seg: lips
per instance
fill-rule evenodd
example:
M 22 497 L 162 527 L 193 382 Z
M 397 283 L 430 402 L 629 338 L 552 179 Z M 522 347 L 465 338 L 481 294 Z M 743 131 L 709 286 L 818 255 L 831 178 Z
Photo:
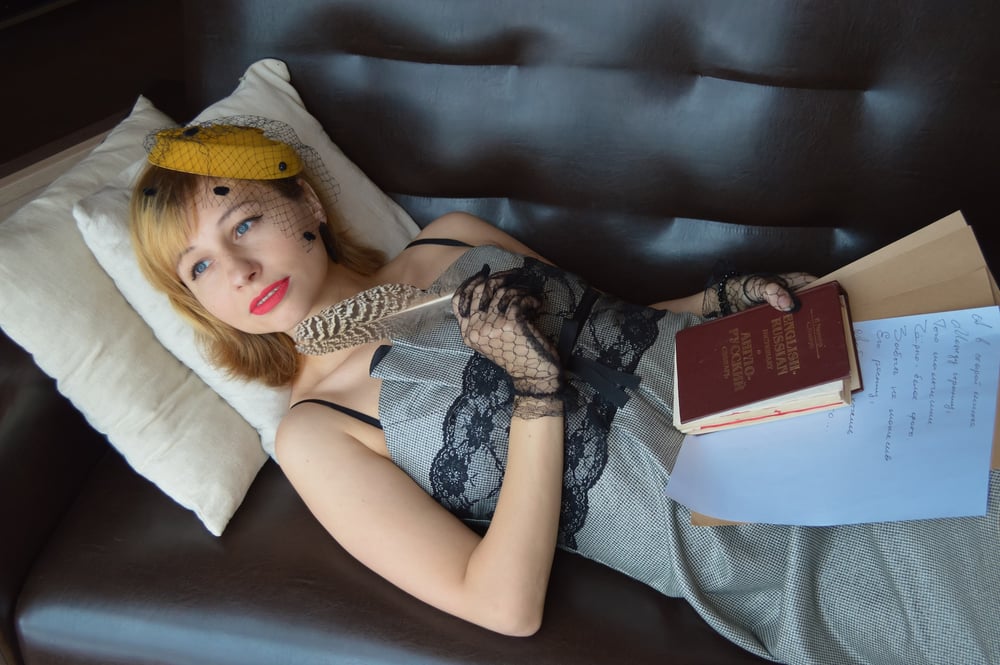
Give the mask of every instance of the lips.
M 289 278 L 286 278 L 274 283 L 262 290 L 258 296 L 254 299 L 250 305 L 250 313 L 254 315 L 263 315 L 268 313 L 278 305 L 285 295 L 287 291 L 289 283 Z

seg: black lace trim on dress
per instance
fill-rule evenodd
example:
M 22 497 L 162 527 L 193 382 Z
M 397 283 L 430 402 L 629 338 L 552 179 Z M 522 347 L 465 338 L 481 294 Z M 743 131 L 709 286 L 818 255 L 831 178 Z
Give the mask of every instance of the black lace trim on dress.
M 576 297 L 571 310 L 560 314 L 566 322 L 560 334 L 560 354 L 569 375 L 569 395 L 567 399 L 563 498 L 559 531 L 560 546 L 576 549 L 576 533 L 584 526 L 588 509 L 588 491 L 598 482 L 607 462 L 607 437 L 616 411 L 628 401 L 626 387 L 634 389 L 640 381 L 633 373 L 643 353 L 655 342 L 662 312 L 615 301 L 614 305 L 601 304 L 597 292 L 583 292 Z M 491 519 L 503 479 L 513 398 L 512 382 L 499 367 L 478 354 L 472 356 L 463 370 L 463 391 L 450 407 L 443 425 L 444 444 L 432 462 L 429 479 L 433 497 L 457 516 L 466 519 Z M 525 279 L 543 293 L 545 285 L 565 281 L 565 274 L 541 262 L 527 258 L 524 265 Z M 580 291 L 565 283 L 570 293 Z M 588 348 L 586 356 L 579 348 Z

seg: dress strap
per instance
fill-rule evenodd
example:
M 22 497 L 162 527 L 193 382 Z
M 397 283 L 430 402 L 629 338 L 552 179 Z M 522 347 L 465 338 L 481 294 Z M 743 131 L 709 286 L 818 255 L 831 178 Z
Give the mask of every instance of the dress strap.
M 319 399 L 304 399 L 293 404 L 290 409 L 304 403 L 314 403 L 322 405 L 345 414 L 363 422 L 379 429 L 383 429 L 379 420 L 361 412 L 339 404 Z
M 449 238 L 422 238 L 413 241 L 408 244 L 406 248 L 424 244 L 448 246 L 461 247 L 466 247 L 470 248 L 473 246 L 463 241 Z

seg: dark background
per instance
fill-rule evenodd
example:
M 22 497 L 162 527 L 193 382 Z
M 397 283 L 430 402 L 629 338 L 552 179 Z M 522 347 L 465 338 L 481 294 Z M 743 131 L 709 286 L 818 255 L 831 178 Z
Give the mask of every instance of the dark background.
M 0 178 L 101 130 L 110 128 L 126 115 L 140 92 L 151 98 L 166 114 L 179 119 L 185 115 L 182 75 L 184 64 L 182 1 L 178 0 L 10 0 L 0 3 L 0 88 L 0 125 L 4 134 L 0 146 Z

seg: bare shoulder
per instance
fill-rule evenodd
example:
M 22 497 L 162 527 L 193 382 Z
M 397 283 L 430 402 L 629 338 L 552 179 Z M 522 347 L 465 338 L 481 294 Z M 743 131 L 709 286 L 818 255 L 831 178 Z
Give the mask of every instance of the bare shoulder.
M 278 461 L 285 475 L 316 519 L 349 553 L 375 572 L 405 591 L 444 611 L 488 625 L 480 616 L 483 612 L 482 603 L 471 603 L 464 587 L 465 576 L 472 553 L 480 541 L 479 537 L 439 504 L 390 460 L 375 453 L 320 409 L 292 409 L 279 426 L 276 448 Z
M 294 464 L 302 460 L 303 456 L 307 456 L 310 448 L 323 443 L 335 445 L 337 441 L 345 438 L 330 417 L 325 415 L 317 409 L 293 408 L 286 413 L 279 424 L 275 439 L 275 453 L 278 461 L 283 468 L 290 464 Z
M 419 233 L 418 238 L 449 238 L 461 241 L 473 246 L 488 245 L 495 245 L 514 252 L 544 260 L 546 260 L 531 248 L 494 225 L 474 215 L 464 212 L 456 211 L 444 215 L 431 222 Z
M 309 502 L 310 498 L 316 500 L 317 506 L 311 506 L 314 513 L 329 510 L 328 501 L 338 496 L 359 473 L 384 459 L 370 449 L 349 430 L 335 411 L 321 408 L 297 408 L 290 411 L 282 420 L 276 433 L 275 450 L 277 460 L 284 473 L 300 495 Z

